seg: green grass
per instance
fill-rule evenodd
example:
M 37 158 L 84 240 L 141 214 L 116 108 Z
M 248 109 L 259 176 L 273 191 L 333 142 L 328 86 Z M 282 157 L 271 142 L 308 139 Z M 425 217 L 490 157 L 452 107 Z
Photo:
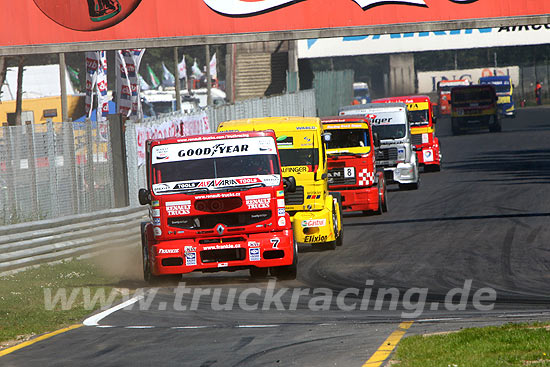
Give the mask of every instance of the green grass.
M 88 315 L 100 307 L 99 301 L 92 308 L 89 301 L 85 306 L 83 293 L 81 287 L 88 288 L 92 298 L 98 289 L 104 289 L 106 296 L 110 295 L 114 285 L 118 282 L 117 278 L 105 275 L 97 266 L 85 261 L 69 261 L 54 265 L 44 265 L 38 268 L 0 278 L 0 342 L 11 340 L 20 340 L 31 335 L 40 334 L 80 322 Z M 69 309 L 62 309 L 60 302 L 51 310 L 46 309 L 46 303 L 45 289 L 50 289 L 53 298 L 60 289 L 65 289 L 67 297 L 76 289 L 77 291 L 75 301 Z
M 540 324 L 507 324 L 503 326 L 465 329 L 458 332 L 444 335 L 420 336 L 407 337 L 399 344 L 394 360 L 400 362 L 394 365 L 401 367 L 429 366 L 446 367 L 457 367 L 522 366 L 550 366 L 550 327 Z

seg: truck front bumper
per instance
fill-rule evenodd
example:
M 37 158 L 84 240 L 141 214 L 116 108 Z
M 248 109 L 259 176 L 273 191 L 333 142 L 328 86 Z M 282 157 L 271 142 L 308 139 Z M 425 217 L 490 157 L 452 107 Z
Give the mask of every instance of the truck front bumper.
M 384 169 L 386 175 L 389 170 L 393 177 L 393 181 L 402 184 L 414 183 L 418 182 L 418 173 L 416 169 L 414 164 L 408 163 L 400 163 L 395 167 L 388 167 Z
M 345 190 L 337 191 L 341 194 L 342 200 L 342 207 L 345 212 L 356 211 L 374 211 L 378 210 L 379 202 L 379 194 L 377 186 L 351 190 Z
M 292 226 L 296 242 L 310 244 L 324 244 L 324 243 L 336 240 L 336 235 L 334 232 L 333 227 L 332 212 L 325 208 L 318 211 L 300 211 L 291 217 Z
M 195 271 L 208 271 L 239 270 L 254 267 L 274 267 L 292 265 L 294 258 L 294 247 L 293 234 L 291 230 L 285 230 L 276 232 L 256 233 L 216 238 L 201 238 L 179 239 L 155 243 L 149 248 L 153 275 L 183 274 Z M 204 244 L 205 241 L 218 240 L 220 242 Z

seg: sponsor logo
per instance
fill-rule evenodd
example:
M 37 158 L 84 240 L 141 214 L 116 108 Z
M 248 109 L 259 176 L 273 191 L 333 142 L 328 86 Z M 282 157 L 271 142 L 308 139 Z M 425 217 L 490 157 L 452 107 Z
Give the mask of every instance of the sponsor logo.
M 185 253 L 185 260 L 186 266 L 196 266 L 197 264 L 196 252 L 188 252 L 190 253 Z
M 177 190 L 193 188 L 197 187 L 198 184 L 199 186 L 199 182 L 186 182 L 182 183 L 179 183 L 174 186 L 174 189 L 179 189 Z
M 259 178 L 256 177 L 252 178 L 242 178 L 236 179 L 236 182 L 239 184 L 243 185 L 248 184 L 260 183 L 263 181 Z
M 185 246 L 184 249 L 184 253 L 187 253 L 196 252 L 197 248 L 192 246 Z
M 286 6 L 290 6 L 300 1 L 294 0 L 262 0 L 258 1 L 242 0 L 203 0 L 206 5 L 216 12 L 228 16 L 251 16 L 260 13 L 272 11 Z M 397 3 L 405 5 L 428 6 L 424 0 L 395 0 L 391 1 L 383 0 L 352 0 L 363 9 L 367 10 L 373 7 L 384 5 L 390 3 Z M 459 4 L 467 4 L 478 1 L 476 0 L 449 0 L 452 2 Z
M 278 216 L 284 216 L 285 214 L 285 208 L 278 208 Z
M 278 190 L 277 193 L 277 197 L 283 197 L 284 195 L 284 190 Z
M 153 218 L 153 225 L 158 226 L 160 226 L 160 218 Z
M 153 206 L 151 207 L 156 207 L 160 206 L 160 204 L 158 200 L 154 200 L 155 201 L 152 201 L 151 205 Z
M 161 228 L 158 227 L 154 227 L 153 232 L 155 236 L 160 236 L 162 235 L 162 231 Z
M 180 150 L 178 154 L 179 157 L 197 157 L 204 156 L 211 157 L 217 154 L 224 154 L 237 153 L 248 152 L 249 147 L 247 144 L 235 145 L 229 145 L 221 143 L 213 146 L 214 147 L 199 148 Z
M 152 216 L 155 217 L 160 217 L 160 209 L 152 209 Z
M 158 254 L 177 254 L 181 251 L 178 249 L 159 249 L 158 252 Z
M 285 207 L 285 200 L 283 199 L 277 199 L 277 206 L 280 207 Z
M 307 172 L 309 168 L 305 167 L 283 167 L 282 170 L 283 173 L 300 173 Z
M 302 227 L 306 228 L 315 227 L 324 227 L 326 224 L 326 219 L 311 219 L 309 220 L 303 220 L 301 223 Z
M 249 248 L 249 260 L 252 261 L 260 261 L 261 258 L 260 253 L 260 248 Z
M 278 221 L 278 225 L 281 226 L 285 226 L 286 224 L 286 219 L 283 215 L 283 217 L 280 217 Z
M 170 187 L 166 184 L 158 184 L 154 186 L 155 191 L 160 192 L 166 191 L 170 190 Z
M 190 214 L 191 202 L 192 201 L 178 201 L 176 202 L 167 202 L 166 205 L 166 211 L 169 217 L 170 216 L 175 216 L 186 215 Z
M 206 246 L 205 245 L 204 250 L 212 250 L 231 249 L 236 249 L 241 248 L 241 245 L 239 244 L 224 244 L 220 245 Z
M 246 196 L 245 198 L 248 209 L 266 209 L 270 207 L 271 199 L 271 195 L 269 194 L 264 194 L 260 195 L 254 195 Z
M 309 243 L 326 242 L 328 237 L 327 235 L 306 235 L 304 241 L 306 242 L 304 243 Z
M 260 245 L 260 243 L 255 241 L 249 241 L 248 244 L 249 247 L 259 247 Z
M 223 263 L 218 263 L 218 268 L 227 267 L 228 267 L 229 264 L 226 262 L 221 262 Z

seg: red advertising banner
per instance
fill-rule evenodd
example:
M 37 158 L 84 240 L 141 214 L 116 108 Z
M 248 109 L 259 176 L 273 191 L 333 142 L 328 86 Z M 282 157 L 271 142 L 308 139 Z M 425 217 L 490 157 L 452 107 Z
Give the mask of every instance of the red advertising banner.
M 16 0 L 0 0 L 0 47 L 94 42 L 98 41 L 162 39 L 208 35 L 223 35 L 265 32 L 292 31 L 392 24 L 415 23 L 532 16 L 545 16 L 550 14 L 550 1 L 532 0 L 396 0 L 389 1 L 375 0 Z

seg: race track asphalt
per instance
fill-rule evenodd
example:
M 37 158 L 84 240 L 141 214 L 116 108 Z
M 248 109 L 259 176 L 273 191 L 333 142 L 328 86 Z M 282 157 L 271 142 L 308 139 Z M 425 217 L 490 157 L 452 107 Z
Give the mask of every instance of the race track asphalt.
M 407 335 L 508 322 L 550 319 L 550 108 L 519 109 L 517 118 L 504 120 L 502 133 L 480 131 L 452 137 L 449 119 L 441 119 L 436 126 L 444 157 L 442 172 L 423 173 L 419 190 L 399 191 L 395 185 L 389 187 L 389 212 L 379 216 L 345 215 L 345 244 L 334 251 L 320 251 L 304 246 L 300 247 L 298 280 L 274 283 L 274 277 L 263 281 L 250 281 L 246 272 L 187 275 L 181 279 L 189 293 L 177 294 L 174 285 L 167 284 L 159 289 L 145 288 L 145 298 L 131 308 L 115 312 L 100 320 L 98 326 L 85 326 L 37 343 L 0 358 L 1 366 L 149 366 L 154 364 L 172 366 L 362 366 L 402 321 L 415 321 Z M 323 302 L 319 295 L 333 293 L 329 309 L 311 310 Z M 232 291 L 236 297 L 231 310 L 216 310 L 216 305 L 231 301 Z M 376 304 L 377 297 L 387 291 L 398 295 L 399 302 L 389 302 L 391 294 Z M 282 293 L 279 301 L 266 302 L 265 294 L 270 291 Z M 487 297 L 476 305 L 473 295 L 477 292 Z M 459 303 L 461 294 L 466 294 L 464 307 Z M 342 291 L 351 293 L 337 300 Z M 238 304 L 245 293 L 245 303 Z

